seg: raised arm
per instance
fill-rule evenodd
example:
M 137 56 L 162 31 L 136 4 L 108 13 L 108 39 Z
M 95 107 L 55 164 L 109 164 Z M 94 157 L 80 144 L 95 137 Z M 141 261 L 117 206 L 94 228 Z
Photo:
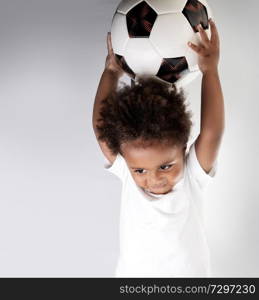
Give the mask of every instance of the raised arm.
M 101 101 L 107 98 L 112 91 L 116 90 L 119 78 L 123 75 L 123 71 L 120 67 L 116 62 L 112 47 L 111 40 L 111 36 L 109 32 L 107 35 L 107 42 L 108 54 L 106 59 L 105 66 L 104 70 L 101 76 L 96 95 L 93 109 L 92 122 L 93 128 L 98 142 L 103 153 L 108 160 L 112 163 L 115 159 L 115 155 L 110 151 L 105 142 L 99 141 L 98 138 L 98 132 L 96 127 L 98 124 L 98 120 L 100 117 L 100 113 Z
M 198 61 L 200 69 L 203 75 L 202 79 L 201 98 L 201 122 L 200 133 L 195 142 L 195 148 L 198 160 L 205 171 L 208 173 L 212 168 L 217 156 L 224 132 L 225 123 L 224 100 L 219 77 L 218 68 L 220 45 L 217 29 L 215 23 L 210 20 L 211 32 L 211 39 L 208 38 L 207 34 L 201 26 L 198 27 L 201 38 L 201 45 L 195 45 L 189 42 L 189 46 L 198 54 L 199 59 Z

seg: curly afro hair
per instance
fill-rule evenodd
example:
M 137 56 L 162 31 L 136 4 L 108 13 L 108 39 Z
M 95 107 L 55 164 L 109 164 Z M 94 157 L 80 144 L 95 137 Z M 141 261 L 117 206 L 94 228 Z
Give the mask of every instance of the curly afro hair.
M 121 148 L 121 144 L 139 140 L 143 141 L 143 146 L 154 142 L 176 144 L 185 147 L 188 141 L 192 124 L 191 119 L 191 112 L 186 111 L 185 98 L 183 90 L 177 91 L 175 85 L 169 85 L 154 77 L 146 76 L 141 76 L 132 87 L 127 85 L 111 93 L 108 98 L 104 99 L 101 104 L 100 114 L 100 118 L 97 125 L 98 139 L 105 142 L 113 154 L 122 153 Z

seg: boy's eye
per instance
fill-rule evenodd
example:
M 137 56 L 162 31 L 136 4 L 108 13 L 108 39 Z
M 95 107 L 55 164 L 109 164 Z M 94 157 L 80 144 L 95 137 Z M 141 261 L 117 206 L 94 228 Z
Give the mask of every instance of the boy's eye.
M 144 174 L 145 172 L 145 170 L 143 169 L 138 169 L 134 171 L 135 173 Z
M 166 170 L 170 169 L 173 165 L 174 164 L 170 164 L 168 165 L 164 165 L 160 166 L 160 169 L 165 170 Z M 144 169 L 137 169 L 133 171 L 136 173 L 141 174 L 147 173 L 146 172 L 146 170 Z
M 172 164 L 168 165 L 162 165 L 160 168 L 163 170 L 167 170 L 171 168 L 172 166 Z

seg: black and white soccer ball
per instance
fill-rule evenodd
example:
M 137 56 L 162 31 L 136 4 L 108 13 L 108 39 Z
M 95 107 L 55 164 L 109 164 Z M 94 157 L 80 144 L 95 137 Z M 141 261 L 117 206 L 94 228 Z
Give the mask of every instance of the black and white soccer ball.
M 112 20 L 111 31 L 111 36 L 114 53 L 119 63 L 127 74 L 134 80 L 141 75 L 149 75 L 154 76 L 166 82 L 175 84 L 179 87 L 183 87 L 190 82 L 200 74 L 198 66 L 198 55 L 187 45 L 188 41 L 198 44 L 200 40 L 200 35 L 196 28 L 197 24 L 201 24 L 210 38 L 211 34 L 208 20 L 213 16 L 210 8 L 205 0 L 123 0 L 118 6 Z

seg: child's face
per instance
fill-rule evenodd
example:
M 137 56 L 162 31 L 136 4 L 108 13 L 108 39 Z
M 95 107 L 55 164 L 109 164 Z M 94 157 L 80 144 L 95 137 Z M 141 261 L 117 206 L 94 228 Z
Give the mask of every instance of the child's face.
M 174 145 L 171 145 L 164 143 L 155 142 L 151 145 L 143 147 L 140 142 L 135 141 L 122 144 L 121 149 L 123 156 L 126 161 L 133 178 L 138 186 L 146 190 L 155 194 L 165 194 L 171 191 L 178 181 L 182 178 L 184 167 L 184 160 L 186 147 Z

